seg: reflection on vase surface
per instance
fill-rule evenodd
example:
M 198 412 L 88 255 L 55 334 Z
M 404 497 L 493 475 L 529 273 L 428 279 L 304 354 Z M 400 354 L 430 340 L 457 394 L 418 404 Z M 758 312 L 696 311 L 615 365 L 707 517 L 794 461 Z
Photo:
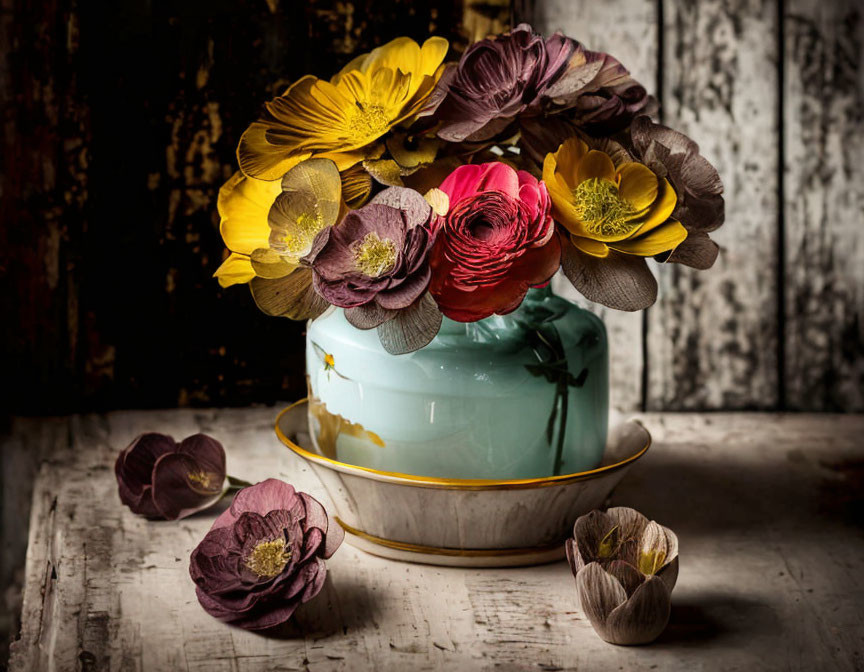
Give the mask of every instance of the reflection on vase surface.
M 427 347 L 407 355 L 391 356 L 380 345 L 375 331 L 361 331 L 348 324 L 341 309 L 329 312 L 309 324 L 306 353 L 310 392 L 310 425 L 318 450 L 333 459 L 378 470 L 447 478 L 531 478 L 591 469 L 599 464 L 605 446 L 608 415 L 608 345 L 601 319 L 544 289 L 531 290 L 519 310 L 466 325 L 445 319 L 439 334 Z

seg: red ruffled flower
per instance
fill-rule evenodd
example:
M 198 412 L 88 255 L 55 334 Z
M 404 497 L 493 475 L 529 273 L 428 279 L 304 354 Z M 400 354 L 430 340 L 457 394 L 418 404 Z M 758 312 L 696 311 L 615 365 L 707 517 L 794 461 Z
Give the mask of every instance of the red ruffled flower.
M 520 305 L 528 289 L 548 282 L 560 265 L 560 247 L 550 213 L 550 199 L 545 185 L 525 171 L 517 171 L 503 163 L 493 163 L 460 166 L 445 179 L 440 188 L 450 197 L 449 212 L 436 224 L 437 236 L 431 255 L 432 277 L 430 291 L 444 315 L 459 322 L 472 322 L 497 314 L 510 313 Z

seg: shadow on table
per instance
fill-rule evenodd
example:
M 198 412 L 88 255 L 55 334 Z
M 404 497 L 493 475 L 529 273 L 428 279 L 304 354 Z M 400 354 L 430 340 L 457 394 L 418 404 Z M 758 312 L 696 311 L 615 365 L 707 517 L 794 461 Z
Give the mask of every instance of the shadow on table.
M 372 587 L 350 578 L 341 577 L 335 582 L 328 573 L 325 585 L 320 594 L 297 610 L 289 622 L 257 634 L 274 639 L 323 639 L 336 634 L 345 634 L 350 630 L 358 628 L 360 624 L 374 620 L 377 604 L 377 597 Z
M 778 618 L 771 608 L 761 602 L 745 597 L 716 594 L 690 595 L 678 600 L 673 592 L 673 602 L 669 625 L 652 647 L 675 649 L 693 647 L 700 647 L 727 639 L 737 639 L 757 632 L 760 636 L 770 636 L 779 634 L 780 628 Z
M 679 537 L 716 535 L 728 531 L 752 530 L 769 523 L 775 531 L 799 529 L 804 519 L 815 519 L 830 524 L 851 522 L 836 514 L 838 506 L 847 512 L 864 511 L 864 491 L 856 488 L 864 479 L 849 478 L 845 472 L 834 476 L 827 465 L 803 463 L 792 453 L 774 462 L 752 460 L 737 454 L 734 446 L 719 460 L 716 454 L 701 460 L 690 451 L 677 453 L 672 445 L 666 450 L 648 455 L 630 471 L 612 495 L 612 505 L 633 507 L 677 532 Z

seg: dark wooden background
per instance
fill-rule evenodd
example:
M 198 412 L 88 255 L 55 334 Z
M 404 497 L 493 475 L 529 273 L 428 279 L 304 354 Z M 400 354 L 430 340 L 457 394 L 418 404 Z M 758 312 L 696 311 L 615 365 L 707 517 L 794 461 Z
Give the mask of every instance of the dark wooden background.
M 108 4 L 67 0 L 0 0 L 0 91 L 3 113 L 2 172 L 0 179 L 0 401 L 7 413 L 57 413 L 104 408 L 247 404 L 299 397 L 303 392 L 303 325 L 261 316 L 242 287 L 221 291 L 211 277 L 223 255 L 214 200 L 219 186 L 235 169 L 234 149 L 240 134 L 266 100 L 305 72 L 327 76 L 355 54 L 403 33 L 420 40 L 432 31 L 463 43 L 469 34 L 509 21 L 507 2 L 327 0 L 122 0 Z M 723 252 L 715 269 L 702 275 L 683 268 L 660 268 L 661 300 L 645 315 L 604 314 L 612 337 L 614 403 L 624 409 L 729 409 L 864 410 L 864 106 L 862 56 L 863 14 L 856 0 L 539 0 L 518 3 L 517 12 L 547 31 L 558 29 L 617 56 L 662 100 L 665 121 L 693 135 L 719 169 L 727 186 L 727 225 L 718 236 Z

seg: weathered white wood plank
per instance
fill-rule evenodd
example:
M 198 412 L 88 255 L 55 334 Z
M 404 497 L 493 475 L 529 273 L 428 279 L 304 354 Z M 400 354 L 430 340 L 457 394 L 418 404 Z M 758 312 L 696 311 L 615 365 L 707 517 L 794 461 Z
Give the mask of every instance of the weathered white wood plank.
M 34 480 L 41 461 L 45 457 L 65 448 L 69 439 L 68 418 L 15 418 L 7 432 L 0 433 L 0 539 L 0 584 L 3 588 L 0 605 L 0 660 L 8 659 L 8 643 L 13 635 L 19 631 L 29 518 Z
M 601 2 L 594 0 L 547 0 L 536 5 L 536 28 L 547 35 L 557 30 L 584 43 L 590 49 L 605 51 L 619 59 L 649 92 L 656 95 L 657 67 L 657 0 L 613 0 Z M 641 409 L 643 398 L 643 344 L 642 315 L 611 310 L 585 301 L 562 275 L 554 280 L 554 289 L 560 295 L 574 300 L 596 313 L 604 320 L 609 334 L 610 358 L 611 401 L 612 407 L 625 411 Z
M 619 649 L 599 641 L 578 609 L 573 581 L 565 564 L 509 570 L 466 570 L 394 563 L 344 547 L 332 558 L 325 592 L 299 612 L 295 622 L 273 638 L 233 629 L 209 617 L 197 604 L 187 567 L 189 553 L 211 525 L 214 511 L 174 523 L 147 522 L 120 506 L 111 466 L 116 452 L 141 431 L 158 429 L 180 437 L 199 430 L 215 435 L 227 447 L 229 472 L 254 480 L 276 475 L 324 499 L 324 493 L 305 466 L 279 444 L 272 433 L 273 408 L 224 411 L 127 412 L 73 419 L 74 442 L 43 465 L 35 489 L 22 634 L 13 647 L 10 670 L 214 671 L 261 672 L 272 670 L 637 670 L 856 670 L 862 663 L 860 605 L 864 597 L 864 539 L 860 534 L 864 416 L 684 415 L 644 416 L 658 442 L 613 495 L 613 503 L 634 506 L 677 531 L 681 542 L 681 573 L 673 600 L 672 625 L 655 645 Z
M 664 0 L 664 42 L 662 106 L 664 123 L 692 136 L 719 171 L 726 188 L 726 225 L 712 236 L 722 248 L 716 266 L 706 273 L 673 264 L 659 267 L 660 299 L 648 312 L 648 408 L 669 410 L 774 408 L 778 402 L 777 318 L 778 216 L 778 74 L 777 3 L 769 0 Z
M 820 410 L 864 410 L 864 238 L 862 226 L 864 207 L 864 15 L 859 0 L 808 1 L 791 0 L 785 3 L 785 158 L 786 342 L 786 402 L 791 409 Z

